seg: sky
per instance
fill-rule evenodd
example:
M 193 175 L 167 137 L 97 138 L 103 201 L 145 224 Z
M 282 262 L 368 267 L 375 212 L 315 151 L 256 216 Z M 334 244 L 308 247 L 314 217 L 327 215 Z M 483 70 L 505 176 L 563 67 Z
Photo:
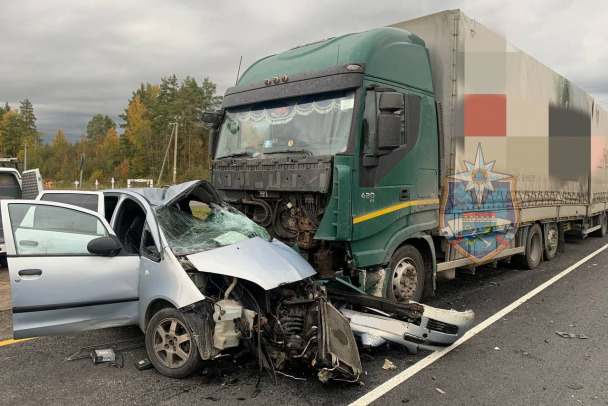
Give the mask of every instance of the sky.
M 142 83 L 160 83 L 160 78 L 176 74 L 179 80 L 189 75 L 201 82 L 205 76 L 218 85 L 218 92 L 222 93 L 236 82 L 239 59 L 243 58 L 241 72 L 258 59 L 300 45 L 321 39 L 375 28 L 448 9 L 459 9 L 488 27 L 505 35 L 509 41 L 595 96 L 608 110 L 608 3 L 604 0 L 535 0 L 487 1 L 409 0 L 394 1 L 348 0 L 301 1 L 233 0 L 216 1 L 200 0 L 21 0 L 3 2 L 0 18 L 0 104 L 6 101 L 14 108 L 27 97 L 34 105 L 38 129 L 44 132 L 44 140 L 49 142 L 60 128 L 72 142 L 86 132 L 87 122 L 96 114 L 108 115 L 120 124 L 119 114 L 123 112 L 133 91 Z

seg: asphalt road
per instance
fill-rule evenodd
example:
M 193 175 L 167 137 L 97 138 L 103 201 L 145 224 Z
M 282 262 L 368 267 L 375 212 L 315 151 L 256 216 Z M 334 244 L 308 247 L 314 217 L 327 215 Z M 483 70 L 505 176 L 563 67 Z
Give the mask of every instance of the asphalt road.
M 587 262 L 451 352 L 377 399 L 373 404 L 443 405 L 608 405 L 608 249 Z M 362 386 L 343 383 L 320 384 L 312 371 L 290 371 L 293 375 L 307 379 L 303 382 L 280 376 L 276 384 L 264 374 L 257 391 L 258 374 L 256 364 L 246 358 L 236 361 L 224 358 L 209 363 L 201 374 L 184 380 L 171 380 L 152 370 L 138 372 L 132 364 L 146 355 L 143 348 L 123 352 L 124 368 L 113 368 L 107 364 L 93 365 L 90 359 L 65 361 L 65 357 L 85 346 L 141 337 L 138 327 L 101 330 L 71 335 L 44 337 L 0 347 L 0 404 L 15 405 L 145 404 L 178 405 L 186 404 L 259 405 L 347 405 L 426 357 L 430 353 L 408 354 L 400 347 L 382 348 L 363 353 L 362 360 L 366 373 Z M 476 314 L 476 325 L 608 242 L 608 238 L 602 239 L 589 238 L 569 242 L 564 253 L 533 271 L 520 271 L 508 265 L 478 271 L 476 275 L 460 275 L 456 280 L 440 284 L 436 297 L 426 302 L 431 305 L 462 310 L 470 307 Z M 10 338 L 10 310 L 0 311 L 0 341 Z M 588 339 L 562 338 L 555 331 L 585 334 Z M 380 368 L 387 358 L 397 365 L 397 370 L 387 371 Z

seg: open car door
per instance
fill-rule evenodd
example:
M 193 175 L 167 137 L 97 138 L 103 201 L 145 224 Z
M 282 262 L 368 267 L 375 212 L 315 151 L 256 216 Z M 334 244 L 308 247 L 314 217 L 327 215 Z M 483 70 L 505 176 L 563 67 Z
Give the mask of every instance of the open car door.
M 60 203 L 28 200 L 6 200 L 1 202 L 0 208 L 5 236 L 10 278 L 13 312 L 13 333 L 15 338 L 20 338 L 133 324 L 138 322 L 138 310 L 139 256 L 127 255 L 118 242 L 113 251 L 99 255 L 93 254 L 88 250 L 94 246 L 93 240 L 109 241 L 115 239 L 113 231 L 105 219 L 99 214 L 83 208 Z

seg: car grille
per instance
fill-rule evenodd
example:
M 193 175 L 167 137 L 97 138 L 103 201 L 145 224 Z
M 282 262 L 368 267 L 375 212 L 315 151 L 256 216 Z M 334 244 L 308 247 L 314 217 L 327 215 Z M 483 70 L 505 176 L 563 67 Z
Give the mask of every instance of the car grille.
M 433 319 L 429 319 L 427 323 L 427 327 L 428 329 L 448 334 L 457 334 L 458 332 L 458 326 L 438 321 Z

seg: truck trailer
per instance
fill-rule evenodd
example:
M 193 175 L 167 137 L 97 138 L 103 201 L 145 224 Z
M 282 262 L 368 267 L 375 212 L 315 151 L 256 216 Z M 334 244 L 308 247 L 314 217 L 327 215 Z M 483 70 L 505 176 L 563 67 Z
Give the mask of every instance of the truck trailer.
M 212 184 L 225 199 L 271 233 L 301 252 L 321 277 L 344 277 L 367 293 L 399 301 L 418 300 L 433 293 L 437 279 L 453 279 L 457 268 L 471 272 L 481 265 L 512 260 L 529 269 L 554 258 L 566 234 L 604 236 L 608 230 L 608 115 L 587 93 L 461 11 L 450 10 L 388 26 L 311 43 L 257 61 L 240 76 L 236 85 L 226 91 L 221 110 L 203 113 L 203 121 L 212 124 L 209 147 L 212 158 Z

